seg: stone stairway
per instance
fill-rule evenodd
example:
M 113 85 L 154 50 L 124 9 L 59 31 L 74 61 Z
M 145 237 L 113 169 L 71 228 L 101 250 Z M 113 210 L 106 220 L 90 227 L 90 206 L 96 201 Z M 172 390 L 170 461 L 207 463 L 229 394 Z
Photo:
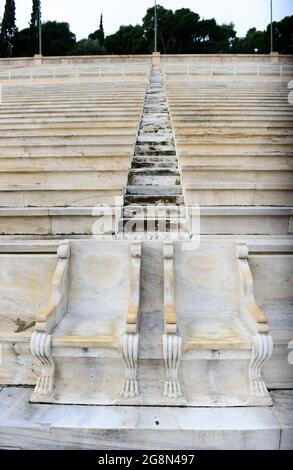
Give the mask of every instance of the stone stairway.
M 180 176 L 168 107 L 160 66 L 153 66 L 147 90 L 131 169 L 129 175 L 124 200 L 123 217 L 119 222 L 119 232 L 116 238 L 132 238 L 157 239 L 172 233 L 177 236 L 179 231 L 181 237 L 188 237 Z

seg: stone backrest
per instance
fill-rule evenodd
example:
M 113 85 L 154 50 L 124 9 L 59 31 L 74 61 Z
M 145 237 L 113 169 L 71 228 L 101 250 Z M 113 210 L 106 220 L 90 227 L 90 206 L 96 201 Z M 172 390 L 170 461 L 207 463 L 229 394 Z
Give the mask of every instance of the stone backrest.
M 270 252 L 269 248 L 266 253 L 264 248 L 261 252 L 255 252 L 250 254 L 249 263 L 254 278 L 255 296 L 258 303 L 268 314 L 271 321 L 275 320 L 281 314 L 285 314 L 290 312 L 293 318 L 293 250 L 290 244 L 286 250 L 286 245 L 280 247 L 276 246 L 275 251 Z
M 238 285 L 236 255 L 236 247 L 235 243 L 212 241 L 213 242 L 202 241 L 197 249 L 192 243 L 180 242 L 174 242 L 175 274 L 175 300 L 178 326 L 180 324 L 180 331 L 189 325 L 193 318 L 198 318 L 213 317 L 217 319 L 235 314 L 238 310 Z
M 71 251 L 69 269 L 69 280 L 68 305 L 66 319 L 77 316 L 80 321 L 81 328 L 90 333 L 89 325 L 92 321 L 97 331 L 104 335 L 121 335 L 125 330 L 129 305 L 131 280 L 131 243 L 127 242 L 107 241 L 88 241 L 83 240 L 70 242 Z
M 12 332 L 18 329 L 26 326 L 35 319 L 36 315 L 42 308 L 46 306 L 50 298 L 53 273 L 56 267 L 56 254 L 26 253 L 3 253 L 0 246 L 0 331 L 8 330 Z

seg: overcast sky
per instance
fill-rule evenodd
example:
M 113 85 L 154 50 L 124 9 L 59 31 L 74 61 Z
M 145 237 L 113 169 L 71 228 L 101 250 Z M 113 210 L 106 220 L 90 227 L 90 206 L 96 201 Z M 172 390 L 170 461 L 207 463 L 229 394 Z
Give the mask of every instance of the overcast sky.
M 53 20 L 70 22 L 71 30 L 77 35 L 77 39 L 86 37 L 98 27 L 100 12 L 104 13 L 104 28 L 107 35 L 114 32 L 123 24 L 136 24 L 141 22 L 146 10 L 154 4 L 154 0 L 42 0 L 43 21 Z M 250 27 L 255 26 L 259 29 L 265 29 L 270 19 L 270 0 L 158 0 L 158 3 L 166 8 L 175 9 L 186 7 L 198 13 L 202 18 L 210 18 L 215 17 L 219 23 L 228 22 L 234 23 L 239 36 L 243 36 Z M 32 0 L 16 0 L 17 24 L 19 29 L 27 27 L 30 17 Z M 293 14 L 293 0 L 273 0 L 274 12 L 274 19 L 278 21 L 284 17 Z M 3 15 L 5 0 L 0 0 L 0 18 Z

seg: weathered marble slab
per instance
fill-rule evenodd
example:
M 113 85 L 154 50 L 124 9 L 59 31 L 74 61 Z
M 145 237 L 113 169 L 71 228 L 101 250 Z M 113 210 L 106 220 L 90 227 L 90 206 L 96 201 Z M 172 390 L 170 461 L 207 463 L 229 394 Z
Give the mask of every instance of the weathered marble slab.
M 0 253 L 0 333 L 8 331 L 12 332 L 25 331 L 29 325 L 35 318 L 37 312 L 45 307 L 50 297 L 51 291 L 52 276 L 56 265 L 56 255 L 52 254 L 26 254 Z
M 28 404 L 31 389 L 9 388 L 0 391 L 0 448 L 31 449 L 109 449 L 113 450 L 132 449 L 147 450 L 158 449 L 224 450 L 249 450 L 257 449 L 278 450 L 280 441 L 281 425 L 270 408 L 210 408 L 142 407 L 131 407 L 127 406 L 109 407 L 46 405 Z
M 293 368 L 288 362 L 288 356 L 289 352 L 288 345 L 289 341 L 293 338 L 293 256 L 292 247 L 282 247 L 276 247 L 276 252 L 266 251 L 264 247 L 261 253 L 252 253 L 249 259 L 250 266 L 253 274 L 256 300 L 263 309 L 268 315 L 271 331 L 274 341 L 274 349 L 272 358 L 265 364 L 264 369 L 265 380 L 269 387 L 274 388 L 293 388 Z
M 70 243 L 71 255 L 69 266 L 69 290 L 67 311 L 63 319 L 54 332 L 54 337 L 65 336 L 90 336 L 101 335 L 120 336 L 124 333 L 127 316 L 130 293 L 130 255 L 129 242 L 75 241 Z
M 273 412 L 277 419 L 280 424 L 281 430 L 280 450 L 293 450 L 293 389 L 290 390 L 273 390 L 272 395 L 274 402 Z
M 45 253 L 48 247 L 42 248 L 41 244 L 37 244 L 38 252 L 33 249 L 16 246 L 2 245 L 0 251 L 0 384 L 35 384 L 38 369 L 35 361 L 31 356 L 29 346 L 31 335 L 34 330 L 36 313 L 48 303 L 51 293 L 52 276 L 56 266 L 56 253 Z

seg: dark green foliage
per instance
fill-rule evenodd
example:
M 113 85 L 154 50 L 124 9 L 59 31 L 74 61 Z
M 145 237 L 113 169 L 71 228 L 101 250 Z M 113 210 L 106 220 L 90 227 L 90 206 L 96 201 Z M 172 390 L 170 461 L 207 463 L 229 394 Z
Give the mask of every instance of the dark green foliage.
M 15 9 L 15 0 L 6 0 L 3 18 L 1 26 L 0 37 L 0 53 L 2 57 L 11 57 L 13 52 L 13 39 L 15 34 L 17 30 L 16 24 Z
M 98 55 L 105 54 L 105 49 L 100 43 L 98 39 L 93 39 L 89 38 L 87 39 L 83 39 L 77 42 L 73 49 L 70 51 L 70 55 Z
M 248 30 L 245 38 L 236 38 L 232 48 L 232 52 L 239 53 L 246 53 L 250 54 L 257 53 L 269 53 L 270 51 L 269 39 L 266 37 L 266 33 L 255 29 L 256 28 L 252 28 Z
M 105 42 L 105 46 L 108 53 L 113 54 L 145 54 L 151 52 L 151 47 L 146 38 L 143 30 L 142 26 L 138 25 L 134 26 L 130 25 L 128 26 L 121 26 L 119 30 L 114 34 L 106 37 Z
M 270 53 L 270 23 L 265 31 L 259 31 L 254 28 L 249 29 L 245 38 L 237 38 L 232 48 L 232 52 L 239 53 Z M 293 16 L 284 17 L 280 22 L 273 22 L 273 41 L 274 51 L 284 54 L 293 54 Z
M 40 0 L 33 0 L 32 5 L 32 11 L 30 25 L 30 42 L 29 46 L 32 55 L 35 54 L 39 52 L 38 47 L 39 32 L 38 28 L 39 24 L 39 18 L 41 14 L 40 9 L 41 7 Z
M 26 57 L 31 55 L 30 51 L 32 50 L 32 41 L 31 30 L 30 28 L 26 28 L 16 33 L 14 37 L 13 56 L 16 57 Z
M 76 37 L 70 30 L 69 23 L 63 22 L 50 21 L 42 24 L 42 30 L 43 56 L 56 56 L 69 55 L 74 47 L 76 46 Z M 15 57 L 20 56 L 30 56 L 37 52 L 37 50 L 32 42 L 31 26 L 16 33 L 14 39 L 14 49 L 13 54 Z
M 280 53 L 287 54 L 293 54 L 293 16 L 288 16 L 284 18 L 279 22 L 273 22 L 274 50 Z M 270 32 L 270 25 L 265 33 L 268 39 Z
M 40 14 L 39 11 L 41 7 L 40 2 L 40 0 L 33 0 L 32 5 L 32 12 L 31 16 L 30 27 L 35 28 L 39 27 L 38 26 L 39 14 Z
M 231 47 L 236 36 L 233 24 L 225 25 L 218 25 L 215 19 L 205 20 L 200 20 L 199 15 L 186 8 L 179 9 L 174 12 L 157 5 L 158 24 L 159 50 L 163 53 L 176 54 L 185 53 L 217 53 L 221 52 L 226 53 L 230 52 Z M 149 8 L 143 20 L 143 27 L 149 43 L 153 43 L 154 13 L 154 8 Z
M 42 27 L 42 31 L 43 53 L 44 56 L 57 56 L 68 55 L 75 46 L 76 44 L 76 38 L 74 34 L 70 31 L 70 27 L 68 23 L 64 22 L 49 21 L 44 23 Z
M 171 49 L 175 38 L 173 28 L 173 10 L 167 10 L 158 4 L 157 9 L 157 14 L 158 36 L 158 50 L 163 53 L 168 53 Z M 145 33 L 148 43 L 150 51 L 154 49 L 154 8 L 149 8 L 143 20 L 143 29 Z
M 196 31 L 198 28 L 200 17 L 198 14 L 191 11 L 188 9 L 184 8 L 175 11 L 173 17 L 173 33 L 175 38 L 173 51 L 179 54 L 182 53 L 191 53 L 195 50 L 196 38 Z
M 101 15 L 100 20 L 100 25 L 98 30 L 93 33 L 89 35 L 89 39 L 96 40 L 98 40 L 101 47 L 102 46 L 104 45 L 105 37 L 104 29 L 103 24 L 103 15 Z

